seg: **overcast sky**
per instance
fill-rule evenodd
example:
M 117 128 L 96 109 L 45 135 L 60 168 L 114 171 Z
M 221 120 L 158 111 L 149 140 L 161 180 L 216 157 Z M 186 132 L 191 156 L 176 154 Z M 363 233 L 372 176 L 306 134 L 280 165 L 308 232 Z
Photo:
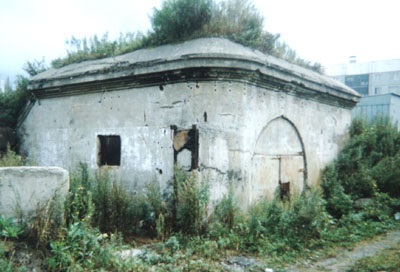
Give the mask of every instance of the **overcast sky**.
M 315 62 L 319 62 L 324 65 L 346 63 L 350 55 L 356 55 L 359 62 L 400 58 L 400 37 L 398 29 L 400 4 L 400 0 L 253 0 L 255 4 L 265 18 L 265 26 L 267 31 L 281 34 L 281 38 L 303 58 Z M 73 36 L 80 38 L 109 33 L 110 38 L 116 38 L 121 33 L 140 31 L 145 32 L 151 28 L 149 17 L 154 6 L 160 8 L 162 0 L 0 0 L 0 79 L 24 73 L 21 67 L 27 61 L 40 60 L 44 57 L 48 65 L 55 58 L 65 56 L 67 48 L 65 42 Z

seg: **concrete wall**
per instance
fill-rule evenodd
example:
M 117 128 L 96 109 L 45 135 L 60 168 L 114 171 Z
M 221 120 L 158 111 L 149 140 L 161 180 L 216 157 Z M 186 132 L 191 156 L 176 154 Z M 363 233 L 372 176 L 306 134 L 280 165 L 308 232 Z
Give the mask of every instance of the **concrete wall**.
M 261 197 L 271 197 L 279 185 L 279 168 L 294 164 L 294 169 L 285 174 L 296 190 L 317 184 L 323 167 L 335 157 L 346 139 L 347 129 L 351 120 L 351 109 L 330 105 L 291 94 L 263 88 L 245 83 L 226 80 L 214 81 L 189 81 L 182 83 L 167 84 L 161 88 L 157 86 L 125 89 L 64 97 L 41 99 L 35 103 L 19 131 L 22 141 L 22 151 L 39 164 L 45 166 L 56 165 L 73 171 L 81 161 L 88 164 L 93 173 L 105 171 L 122 180 L 130 189 L 140 191 L 146 183 L 156 180 L 165 188 L 173 177 L 174 153 L 173 143 L 174 131 L 170 125 L 175 125 L 178 130 L 190 129 L 195 124 L 199 132 L 199 167 L 197 171 L 200 177 L 209 180 L 211 185 L 211 200 L 217 200 L 228 191 L 229 180 L 233 181 L 238 197 L 244 206 Z M 119 135 L 121 140 L 121 166 L 98 166 L 99 143 L 97 139 L 98 135 Z M 274 153 L 265 152 L 266 139 L 273 139 L 269 146 L 278 146 Z M 275 135 L 271 138 L 270 126 L 289 132 Z M 292 148 L 284 141 L 295 141 Z
M 0 214 L 9 217 L 18 218 L 20 215 L 29 216 L 36 210 L 38 206 L 42 206 L 47 204 L 56 197 L 59 197 L 60 203 L 63 203 L 63 199 L 66 195 L 69 189 L 69 175 L 67 171 L 58 167 L 0 167 Z

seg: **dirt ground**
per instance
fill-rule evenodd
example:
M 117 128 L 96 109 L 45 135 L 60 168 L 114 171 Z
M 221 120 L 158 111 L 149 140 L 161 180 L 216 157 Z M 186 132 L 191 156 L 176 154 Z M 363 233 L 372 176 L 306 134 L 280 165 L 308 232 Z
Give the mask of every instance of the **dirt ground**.
M 351 249 L 338 248 L 334 257 L 322 258 L 313 257 L 314 260 L 306 260 L 295 265 L 288 266 L 284 271 L 291 272 L 340 272 L 345 271 L 353 265 L 356 261 L 365 257 L 374 256 L 380 251 L 384 249 L 390 248 L 400 243 L 400 230 L 393 230 L 383 235 L 377 236 L 372 239 L 358 243 Z M 18 260 L 17 263 L 26 267 L 28 271 L 33 271 L 38 272 L 42 271 L 42 260 L 44 256 L 39 256 L 34 250 L 21 247 L 19 247 L 13 257 Z M 237 257 L 229 259 L 223 267 L 225 271 L 259 271 L 259 269 L 249 269 L 255 267 L 260 268 L 260 264 L 255 260 L 251 258 L 241 257 Z M 262 271 L 274 271 L 270 269 L 262 269 Z
M 371 240 L 361 242 L 357 244 L 354 248 L 350 250 L 344 249 L 338 249 L 336 256 L 328 258 L 318 260 L 314 262 L 309 261 L 305 261 L 304 263 L 295 265 L 290 267 L 285 270 L 288 272 L 306 272 L 325 271 L 334 272 L 345 271 L 351 267 L 356 261 L 365 257 L 375 256 L 379 251 L 392 247 L 399 243 L 400 243 L 400 230 L 395 230 L 387 233 L 387 234 L 375 237 Z

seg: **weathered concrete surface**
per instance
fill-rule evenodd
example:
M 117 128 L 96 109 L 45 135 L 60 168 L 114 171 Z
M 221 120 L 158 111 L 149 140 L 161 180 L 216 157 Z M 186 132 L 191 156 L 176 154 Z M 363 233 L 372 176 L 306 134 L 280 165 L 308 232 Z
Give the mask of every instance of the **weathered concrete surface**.
M 46 205 L 52 200 L 60 201 L 62 203 L 69 189 L 69 176 L 68 171 L 58 167 L 2 167 L 0 170 L 0 214 L 9 217 L 18 217 L 22 214 L 23 215 L 28 216 L 37 209 L 38 206 Z
M 33 78 L 29 87 L 38 99 L 20 126 L 19 133 L 22 140 L 22 151 L 41 165 L 56 165 L 72 170 L 81 162 L 85 162 L 94 173 L 112 170 L 112 175 L 118 177 L 132 190 L 141 190 L 145 183 L 156 180 L 165 188 L 173 178 L 174 160 L 188 168 L 193 165 L 193 156 L 198 156 L 198 176 L 211 182 L 211 199 L 216 200 L 228 192 L 229 182 L 234 184 L 238 200 L 245 206 L 260 198 L 271 198 L 279 187 L 279 181 L 290 184 L 290 194 L 296 193 L 318 183 L 322 168 L 335 157 L 346 139 L 351 119 L 351 110 L 359 99 L 358 94 L 334 80 L 223 39 L 212 38 L 196 40 L 176 45 L 170 45 L 152 49 L 141 50 L 118 57 L 86 62 L 50 70 Z M 103 166 L 99 164 L 99 135 L 119 135 L 121 140 L 121 158 L 119 166 Z M 198 144 L 185 149 L 188 139 L 182 131 L 190 131 L 194 125 L 198 131 Z

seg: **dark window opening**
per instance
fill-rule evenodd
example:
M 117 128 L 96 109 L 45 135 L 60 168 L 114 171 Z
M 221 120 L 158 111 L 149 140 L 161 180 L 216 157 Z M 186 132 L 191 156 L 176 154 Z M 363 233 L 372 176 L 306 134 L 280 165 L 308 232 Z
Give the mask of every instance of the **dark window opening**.
M 174 152 L 174 163 L 177 164 L 179 160 L 178 156 L 182 151 L 187 150 L 190 152 L 190 170 L 198 169 L 198 158 L 199 134 L 195 124 L 194 126 L 193 124 L 192 129 L 186 130 L 177 130 L 177 126 L 170 126 L 174 131 L 174 138 L 173 142 Z
M 105 165 L 114 166 L 118 166 L 120 165 L 121 153 L 121 141 L 120 136 L 113 135 L 109 136 L 98 135 L 99 143 L 99 147 L 98 164 L 101 166 Z

